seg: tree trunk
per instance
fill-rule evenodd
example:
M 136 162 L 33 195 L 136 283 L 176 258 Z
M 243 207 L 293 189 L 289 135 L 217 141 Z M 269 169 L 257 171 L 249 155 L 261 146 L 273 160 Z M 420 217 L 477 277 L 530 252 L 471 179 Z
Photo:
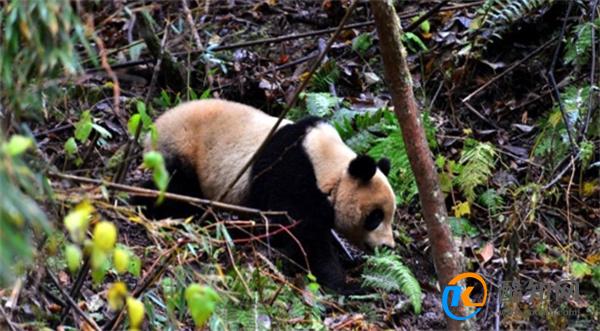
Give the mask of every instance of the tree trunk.
M 447 220 L 447 213 L 443 195 L 440 189 L 438 175 L 421 121 L 421 115 L 414 98 L 411 75 L 407 66 L 406 51 L 400 40 L 402 30 L 399 19 L 390 0 L 369 0 L 374 15 L 379 41 L 379 46 L 383 61 L 386 81 L 391 94 L 395 113 L 401 129 L 411 167 L 417 183 L 424 219 L 427 226 L 429 239 L 432 249 L 433 259 L 441 289 L 443 290 L 450 280 L 462 271 L 462 256 L 455 246 Z M 449 329 L 458 330 L 461 326 L 460 322 L 446 317 Z M 463 306 L 456 313 L 464 316 Z

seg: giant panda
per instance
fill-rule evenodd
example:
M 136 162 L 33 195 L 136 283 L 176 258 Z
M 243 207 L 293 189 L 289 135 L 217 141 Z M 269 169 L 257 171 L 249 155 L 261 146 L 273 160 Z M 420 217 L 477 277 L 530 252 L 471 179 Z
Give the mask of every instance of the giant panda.
M 248 170 L 221 201 L 265 210 L 284 211 L 294 220 L 300 221 L 291 231 L 301 244 L 308 259 L 288 234 L 279 234 L 270 241 L 285 253 L 303 266 L 305 260 L 321 285 L 342 293 L 356 291 L 358 286 L 347 283 L 343 268 L 334 249 L 333 229 L 359 248 L 372 248 L 383 245 L 395 247 L 391 224 L 395 213 L 395 196 L 386 177 L 390 167 L 389 160 L 383 158 L 377 162 L 367 155 L 358 155 L 347 146 L 333 127 L 318 117 L 308 117 L 294 123 L 285 119 Z M 256 151 L 278 119 L 247 105 L 218 99 L 210 99 L 183 103 L 159 116 L 155 123 L 158 134 L 157 148 L 165 158 L 168 170 L 172 175 L 168 191 L 201 197 L 214 200 L 222 196 L 226 188 Z M 290 220 L 282 217 L 270 221 L 288 225 Z M 147 140 L 145 149 L 153 149 L 152 144 Z

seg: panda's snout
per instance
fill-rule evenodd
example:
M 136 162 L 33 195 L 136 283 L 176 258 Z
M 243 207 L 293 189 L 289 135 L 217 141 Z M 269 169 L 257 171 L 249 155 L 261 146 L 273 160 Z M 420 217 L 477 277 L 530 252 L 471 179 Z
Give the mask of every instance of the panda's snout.
M 390 242 L 386 242 L 381 245 L 384 246 L 384 247 L 392 249 L 395 248 L 395 242 L 393 241 Z

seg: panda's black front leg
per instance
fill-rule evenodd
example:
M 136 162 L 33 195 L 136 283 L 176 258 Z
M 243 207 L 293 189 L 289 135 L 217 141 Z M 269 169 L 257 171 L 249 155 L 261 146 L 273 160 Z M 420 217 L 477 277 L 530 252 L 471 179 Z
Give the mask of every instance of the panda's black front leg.
M 322 238 L 323 240 L 313 243 L 307 243 L 306 247 L 311 247 L 307 252 L 309 262 L 311 270 L 317 279 L 317 282 L 323 286 L 341 294 L 345 294 L 354 293 L 355 288 L 346 282 L 346 273 L 334 249 L 334 246 L 330 238 Z
M 354 294 L 360 292 L 361 288 L 358 284 L 354 284 L 346 282 L 346 273 L 336 251 L 331 232 L 331 228 L 323 225 L 323 222 L 316 222 L 310 217 L 303 220 L 297 231 L 294 231 L 300 242 L 306 254 L 310 269 L 317 279 L 318 283 L 326 288 L 341 294 Z

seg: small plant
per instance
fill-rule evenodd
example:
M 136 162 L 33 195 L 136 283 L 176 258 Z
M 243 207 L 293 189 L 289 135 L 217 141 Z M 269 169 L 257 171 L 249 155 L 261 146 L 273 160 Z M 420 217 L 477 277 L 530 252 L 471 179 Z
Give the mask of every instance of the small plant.
M 310 83 L 310 87 L 311 91 L 318 92 L 327 92 L 330 90 L 329 86 L 336 83 L 340 76 L 340 72 L 336 62 L 334 60 L 330 60 L 323 64 L 315 73 L 312 78 Z
M 459 187 L 469 202 L 473 202 L 476 197 L 475 188 L 481 185 L 486 185 L 493 171 L 497 157 L 497 153 L 493 145 L 476 141 L 472 139 L 467 139 L 459 162 L 462 167 L 461 168 L 458 175 L 455 179 L 456 183 Z
M 75 129 L 74 136 L 69 138 L 65 143 L 64 146 L 65 155 L 70 159 L 74 159 L 75 165 L 79 166 L 84 162 L 83 158 L 79 155 L 79 147 L 77 143 L 83 144 L 89 141 L 92 132 L 94 131 L 100 136 L 92 139 L 88 148 L 94 148 L 93 144 L 102 140 L 111 138 L 112 136 L 108 130 L 96 123 L 89 110 L 82 112 L 79 119 L 74 125 Z
M 408 267 L 403 264 L 399 256 L 395 255 L 390 251 L 384 250 L 377 250 L 375 255 L 367 257 L 367 266 L 362 275 L 363 281 L 363 286 L 373 287 L 387 292 L 396 291 L 401 292 L 409 297 L 415 314 L 419 314 L 421 310 L 422 298 L 422 292 L 418 282 Z
M 533 155 L 544 159 L 551 167 L 555 167 L 567 154 L 570 149 L 570 144 L 567 129 L 567 125 L 565 124 L 558 104 L 555 104 L 552 109 L 549 115 L 540 122 L 541 131 L 538 135 L 533 150 Z M 572 133 L 577 131 L 580 127 L 582 123 L 582 119 L 587 115 L 591 90 L 589 86 L 579 87 L 571 85 L 566 88 L 564 92 L 560 93 L 568 125 Z
M 140 138 L 147 134 L 151 135 L 150 136 L 151 142 L 155 146 L 158 139 L 157 131 L 151 117 L 147 113 L 146 107 L 145 103 L 141 101 L 136 101 L 136 107 L 137 113 L 131 116 L 128 122 L 128 130 L 131 136 Z M 138 130 L 140 131 L 138 134 Z
M 593 22 L 584 22 L 573 27 L 565 45 L 565 50 L 564 59 L 566 64 L 573 63 L 579 65 L 584 65 L 590 62 L 592 42 L 593 44 L 592 35 L 592 29 L 600 29 L 600 17 Z

